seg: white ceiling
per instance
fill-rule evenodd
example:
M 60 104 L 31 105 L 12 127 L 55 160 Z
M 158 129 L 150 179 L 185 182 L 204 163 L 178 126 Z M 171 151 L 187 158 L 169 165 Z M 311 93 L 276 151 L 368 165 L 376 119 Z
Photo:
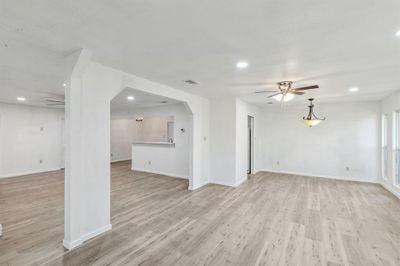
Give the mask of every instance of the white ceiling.
M 229 1 L 211 0 L 200 1 L 176 0 L 154 1 L 144 0 L 138 1 L 116 0 L 76 1 L 54 0 L 50 1 L 12 0 L 1 0 L 0 21 L 0 101 L 15 102 L 15 96 L 34 92 L 63 94 L 64 71 L 60 60 L 64 55 L 81 48 L 93 50 L 95 61 L 186 91 L 211 98 L 235 94 L 250 102 L 266 103 L 265 95 L 255 95 L 254 91 L 267 88 L 274 88 L 274 83 L 283 80 L 294 80 L 296 86 L 319 84 L 321 88 L 297 99 L 305 100 L 310 95 L 325 101 L 360 100 L 379 99 L 400 88 L 400 38 L 394 35 L 400 28 L 400 0 L 353 0 L 349 1 L 293 0 L 274 1 L 270 0 Z M 248 60 L 249 68 L 242 70 L 236 69 L 235 65 L 238 60 Z M 239 85 L 247 82 L 266 82 L 269 86 L 255 86 Z M 184 79 L 193 79 L 201 84 L 194 86 L 183 83 Z M 350 94 L 347 89 L 353 86 L 360 87 L 360 92 Z
M 130 88 L 126 88 L 116 96 L 111 102 L 111 113 L 118 112 L 128 112 L 131 110 L 138 108 L 150 107 L 170 104 L 174 104 L 179 103 L 179 101 L 165 97 L 148 93 Z M 134 101 L 127 100 L 128 96 L 134 96 Z

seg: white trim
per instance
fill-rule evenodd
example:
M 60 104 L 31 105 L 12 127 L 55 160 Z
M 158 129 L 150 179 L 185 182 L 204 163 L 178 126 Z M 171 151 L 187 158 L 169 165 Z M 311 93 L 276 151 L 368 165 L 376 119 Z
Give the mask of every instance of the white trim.
M 67 250 L 71 250 L 81 245 L 82 245 L 83 241 L 82 243 L 81 239 L 78 239 L 72 242 L 68 242 L 68 241 L 64 239 L 63 241 L 63 245 Z
M 131 170 L 143 172 L 147 173 L 163 175 L 172 177 L 184 179 L 188 179 L 188 177 L 187 176 L 179 175 L 181 174 L 169 173 L 160 171 L 150 170 L 145 169 L 137 168 L 132 167 Z
M 194 186 L 189 186 L 188 190 L 193 191 L 198 189 L 210 183 L 206 181 L 204 182 L 201 183 L 201 184 Z
M 111 230 L 113 225 L 109 224 L 105 226 L 92 231 L 84 235 L 76 240 L 69 242 L 68 241 L 64 239 L 63 241 L 63 245 L 66 249 L 71 250 L 78 247 L 84 243 L 82 242 L 84 242 L 92 238 Z
M 335 176 L 325 175 L 316 174 L 304 173 L 300 173 L 285 171 L 275 170 L 271 170 L 265 169 L 256 173 L 256 174 L 260 172 L 267 172 L 284 174 L 295 175 L 313 177 L 317 177 L 322 178 L 339 180 L 348 181 L 360 182 L 371 183 L 375 183 L 373 184 L 379 183 L 379 180 L 378 179 L 374 180 L 368 180 L 359 178 L 355 178 L 351 177 L 347 178 Z
M 246 178 L 243 179 L 237 182 L 236 181 L 235 187 L 241 186 L 240 185 L 248 180 L 247 174 L 246 173 Z
M 212 180 L 208 183 L 219 185 L 233 187 L 237 187 L 237 184 L 233 184 L 226 182 L 216 181 Z
M 248 178 L 246 178 L 244 179 L 239 181 L 234 184 L 228 183 L 229 182 L 214 181 L 210 181 L 210 184 L 222 185 L 223 186 L 233 187 L 235 188 L 239 186 L 248 180 Z
M 388 191 L 398 198 L 400 199 L 400 194 L 399 192 L 395 190 L 396 189 L 392 187 L 384 182 L 381 182 L 385 180 L 382 180 L 380 183 L 381 186 Z
M 129 161 L 133 160 L 129 157 L 130 158 L 123 159 L 111 160 L 111 163 L 120 162 L 125 161 Z
M 96 236 L 106 232 L 112 230 L 112 226 L 113 225 L 109 224 L 105 226 L 92 231 L 86 234 L 81 237 L 82 242 L 86 241 Z
M 41 173 L 56 171 L 58 171 L 62 169 L 60 168 L 49 168 L 47 169 L 35 170 L 29 171 L 19 172 L 7 174 L 0 175 L 0 178 L 7 178 L 21 176 L 34 174 Z

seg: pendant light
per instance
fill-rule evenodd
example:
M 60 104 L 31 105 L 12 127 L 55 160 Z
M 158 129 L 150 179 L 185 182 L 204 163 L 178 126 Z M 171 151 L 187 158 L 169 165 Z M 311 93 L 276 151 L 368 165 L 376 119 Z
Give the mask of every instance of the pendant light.
M 303 117 L 303 120 L 306 125 L 310 127 L 316 126 L 317 125 L 322 121 L 326 119 L 325 117 L 321 118 L 319 118 L 315 115 L 313 110 L 314 106 L 313 102 L 314 98 L 311 98 L 307 100 L 310 101 L 309 109 L 309 113 L 308 113 L 307 117 Z

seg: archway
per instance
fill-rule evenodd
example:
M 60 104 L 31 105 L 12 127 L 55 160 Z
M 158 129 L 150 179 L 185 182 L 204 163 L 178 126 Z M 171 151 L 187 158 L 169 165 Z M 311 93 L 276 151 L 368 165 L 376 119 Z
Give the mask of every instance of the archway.
M 110 214 L 110 101 L 125 88 L 130 88 L 173 99 L 183 102 L 188 106 L 192 114 L 192 130 L 189 178 L 189 190 L 194 190 L 208 183 L 209 179 L 209 145 L 208 141 L 209 129 L 209 102 L 203 98 L 186 93 L 161 84 L 155 83 L 145 79 L 107 67 L 91 61 L 91 53 L 83 49 L 78 55 L 74 55 L 76 64 L 71 72 L 71 77 L 66 87 L 66 160 L 65 183 L 65 201 L 64 246 L 69 249 L 79 246 L 86 240 L 112 229 Z
M 193 138 L 192 121 L 193 115 L 188 107 L 187 103 L 174 99 L 145 92 L 140 90 L 128 88 L 125 88 L 111 100 L 110 108 L 111 125 L 110 123 L 111 133 L 111 149 L 110 158 L 112 162 L 128 160 L 132 160 L 132 170 L 140 171 L 188 179 L 188 189 L 193 182 L 192 168 Z
M 193 180 L 193 115 L 187 103 L 179 100 L 146 92 L 142 90 L 127 87 L 123 89 L 112 99 L 110 104 L 111 130 L 110 158 L 112 162 L 128 160 L 132 160 L 132 170 L 147 172 L 171 176 L 180 178 L 184 178 L 188 180 L 188 189 L 192 188 Z M 140 153 L 136 156 L 131 153 Z

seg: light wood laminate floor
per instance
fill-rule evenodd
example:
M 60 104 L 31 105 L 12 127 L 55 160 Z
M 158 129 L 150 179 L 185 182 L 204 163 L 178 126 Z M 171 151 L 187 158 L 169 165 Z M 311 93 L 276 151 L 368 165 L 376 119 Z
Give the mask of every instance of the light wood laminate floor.
M 400 201 L 378 185 L 271 173 L 261 173 L 253 176 L 246 182 L 237 188 L 209 185 L 195 192 L 186 191 L 188 181 L 164 176 L 130 171 L 129 161 L 112 165 L 112 218 L 113 230 L 85 243 L 81 248 L 68 252 L 62 247 L 63 231 L 63 175 L 62 171 L 4 179 L 0 180 L 0 221 L 4 227 L 4 235 L 0 242 L 0 265 L 242 265 L 400 265 Z

